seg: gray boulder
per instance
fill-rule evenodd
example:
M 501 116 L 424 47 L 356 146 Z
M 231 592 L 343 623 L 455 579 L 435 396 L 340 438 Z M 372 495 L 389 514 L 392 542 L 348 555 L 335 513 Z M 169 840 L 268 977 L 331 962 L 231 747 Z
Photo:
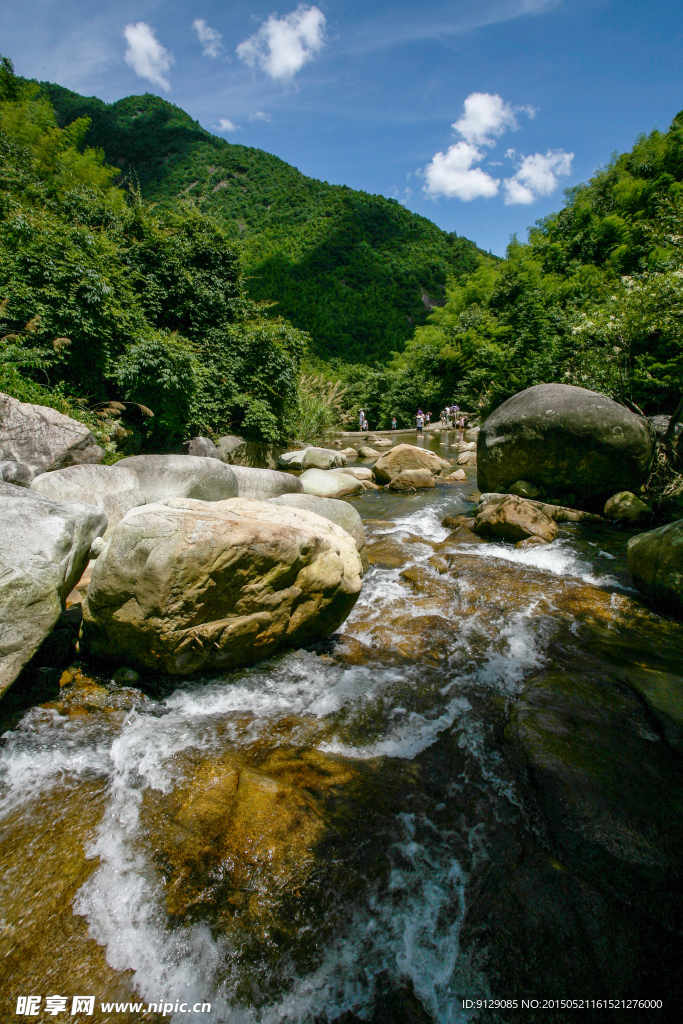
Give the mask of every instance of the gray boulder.
M 657 609 L 683 619 L 683 519 L 659 528 L 635 536 L 628 542 L 627 553 L 629 571 L 635 585 Z
M 495 410 L 482 426 L 478 438 L 478 486 L 481 491 L 507 491 L 516 480 L 524 480 L 534 484 L 546 495 L 557 495 L 568 504 L 583 507 L 602 507 L 611 495 L 621 490 L 636 490 L 647 479 L 655 453 L 654 433 L 648 421 L 603 395 L 577 387 L 561 384 L 540 384 L 515 395 Z
M 235 465 L 231 469 L 237 480 L 240 498 L 260 500 L 266 500 L 283 494 L 304 492 L 299 478 L 287 473 L 274 470 L 239 466 Z
M 316 447 L 310 447 L 304 450 L 301 466 L 303 470 L 313 468 L 323 470 L 337 468 L 346 465 L 346 456 L 339 451 Z
M 113 466 L 99 465 L 79 465 L 37 476 L 31 484 L 31 489 L 55 501 L 77 501 L 96 506 L 104 511 L 108 518 L 107 537 L 129 508 L 145 504 L 145 499 L 136 473 L 119 464 Z
M 326 498 L 337 498 L 364 491 L 362 482 L 351 476 L 340 471 L 332 470 L 325 471 L 317 469 L 308 469 L 299 477 L 304 493 Z
M 50 408 L 21 402 L 0 392 L 0 461 L 11 461 L 25 464 L 35 472 L 46 472 L 81 463 L 100 463 L 105 452 L 96 443 L 91 431 L 83 424 Z
M 303 459 L 307 448 L 285 452 L 279 455 L 277 462 L 279 468 L 293 470 L 303 470 Z
M 604 515 L 608 518 L 619 521 L 636 523 L 646 519 L 652 515 L 651 508 L 629 491 L 622 491 L 608 499 L 604 508 Z
M 77 502 L 55 502 L 33 490 L 0 481 L 0 696 L 6 691 L 55 625 L 67 596 L 80 578 L 88 562 L 90 548 L 95 538 L 103 534 L 107 525 L 106 515 L 98 508 Z
M 230 464 L 244 464 L 247 454 L 247 443 L 243 438 L 232 435 L 225 435 L 217 439 L 216 446 L 220 457 L 223 462 Z
M 33 473 L 30 467 L 22 463 L 7 460 L 0 463 L 0 479 L 6 482 L 26 487 L 30 486 Z
M 143 455 L 130 457 L 120 461 L 117 466 L 133 471 L 137 476 L 146 502 L 151 503 L 173 497 L 185 497 L 208 501 L 216 501 L 238 496 L 238 483 L 232 468 L 217 459 L 194 456 L 172 455 Z
M 656 415 L 654 416 L 649 416 L 648 420 L 651 424 L 657 436 L 663 439 L 667 432 L 671 417 L 667 415 Z M 676 424 L 673 433 L 676 438 L 683 432 L 683 423 L 679 420 Z
M 173 449 L 173 454 L 191 455 L 197 457 L 204 457 L 220 459 L 221 455 L 216 445 L 208 438 L 201 436 L 197 436 L 185 441 L 177 447 Z
M 368 560 L 364 527 L 360 514 L 352 505 L 345 501 L 331 498 L 320 497 L 308 494 L 285 494 L 269 499 L 274 504 L 308 510 L 336 524 L 346 531 L 354 540 L 362 561 L 364 573 L 368 568 Z

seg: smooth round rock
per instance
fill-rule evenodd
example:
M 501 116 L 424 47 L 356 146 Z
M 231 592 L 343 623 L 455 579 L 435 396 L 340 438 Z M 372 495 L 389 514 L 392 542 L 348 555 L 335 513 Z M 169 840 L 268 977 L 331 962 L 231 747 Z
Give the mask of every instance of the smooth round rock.
M 683 519 L 662 527 L 635 536 L 628 542 L 627 553 L 629 572 L 636 587 L 657 609 L 683 619 Z
M 166 455 L 138 455 L 121 460 L 117 466 L 131 470 L 137 475 L 143 495 L 148 503 L 159 502 L 171 497 L 185 497 L 208 501 L 218 501 L 238 496 L 238 483 L 232 468 L 218 459 L 195 456 L 170 454 Z

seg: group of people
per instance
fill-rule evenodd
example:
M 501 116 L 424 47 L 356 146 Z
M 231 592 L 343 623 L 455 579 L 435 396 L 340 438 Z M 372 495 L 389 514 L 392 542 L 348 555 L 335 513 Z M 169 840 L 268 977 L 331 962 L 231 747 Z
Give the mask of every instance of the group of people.
M 459 405 L 453 405 L 451 406 L 446 406 L 440 415 L 441 422 L 448 430 L 452 427 L 458 429 L 464 429 L 465 425 L 465 419 L 464 415 L 459 415 Z M 418 435 L 424 435 L 424 428 L 431 426 L 431 411 L 424 412 L 419 408 L 416 415 L 416 427 Z M 363 432 L 368 432 L 369 426 L 364 410 L 360 408 L 359 415 L 359 430 Z M 394 414 L 391 421 L 391 430 L 397 430 L 397 420 Z

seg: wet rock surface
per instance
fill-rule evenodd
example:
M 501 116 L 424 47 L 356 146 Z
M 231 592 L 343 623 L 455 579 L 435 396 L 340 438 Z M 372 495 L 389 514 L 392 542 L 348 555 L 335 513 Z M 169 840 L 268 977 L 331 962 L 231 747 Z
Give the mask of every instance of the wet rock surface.
M 634 583 L 653 605 L 667 613 L 683 618 L 683 520 L 678 521 L 634 537 L 628 543 L 628 566 Z

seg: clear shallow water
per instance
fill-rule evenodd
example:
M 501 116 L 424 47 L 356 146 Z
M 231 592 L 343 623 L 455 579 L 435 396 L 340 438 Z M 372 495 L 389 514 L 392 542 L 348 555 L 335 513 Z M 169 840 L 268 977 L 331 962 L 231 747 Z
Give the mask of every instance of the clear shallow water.
M 553 546 L 519 551 L 505 544 L 449 546 L 443 516 L 468 511 L 473 482 L 406 496 L 368 492 L 354 503 L 366 520 L 374 559 L 355 609 L 341 631 L 352 652 L 294 651 L 241 672 L 186 683 L 158 698 L 113 688 L 105 710 L 68 716 L 53 708 L 30 710 L 0 747 L 0 824 L 32 817 L 41 801 L 92 783 L 104 786 L 103 811 L 86 845 L 94 870 L 76 890 L 72 910 L 87 923 L 89 935 L 105 948 L 107 963 L 118 972 L 132 971 L 133 987 L 144 1000 L 210 1001 L 217 1022 L 333 1021 L 346 1012 L 368 1016 L 381 981 L 410 981 L 425 1010 L 440 1024 L 468 1019 L 461 997 L 487 993 L 487 981 L 461 956 L 459 942 L 471 872 L 488 857 L 486 835 L 491 822 L 517 812 L 519 795 L 502 753 L 496 725 L 532 675 L 558 662 L 557 641 L 581 648 L 594 628 L 620 659 L 631 657 L 633 619 L 623 534 L 583 532 L 566 526 Z M 381 813 L 361 795 L 350 799 L 352 821 L 338 827 L 338 848 L 348 851 L 348 888 L 334 840 L 315 849 L 340 887 L 316 890 L 304 907 L 304 929 L 267 941 L 268 957 L 238 931 L 217 927 L 210 909 L 179 921 L 168 911 L 166 886 L 156 860 L 147 803 L 150 793 L 169 798 L 188 779 L 189 765 L 232 754 L 252 760 L 282 748 L 314 750 L 379 774 L 394 795 Z M 645 646 L 673 661 L 683 652 L 682 632 L 646 612 L 637 612 Z M 433 755 L 449 736 L 451 764 Z

